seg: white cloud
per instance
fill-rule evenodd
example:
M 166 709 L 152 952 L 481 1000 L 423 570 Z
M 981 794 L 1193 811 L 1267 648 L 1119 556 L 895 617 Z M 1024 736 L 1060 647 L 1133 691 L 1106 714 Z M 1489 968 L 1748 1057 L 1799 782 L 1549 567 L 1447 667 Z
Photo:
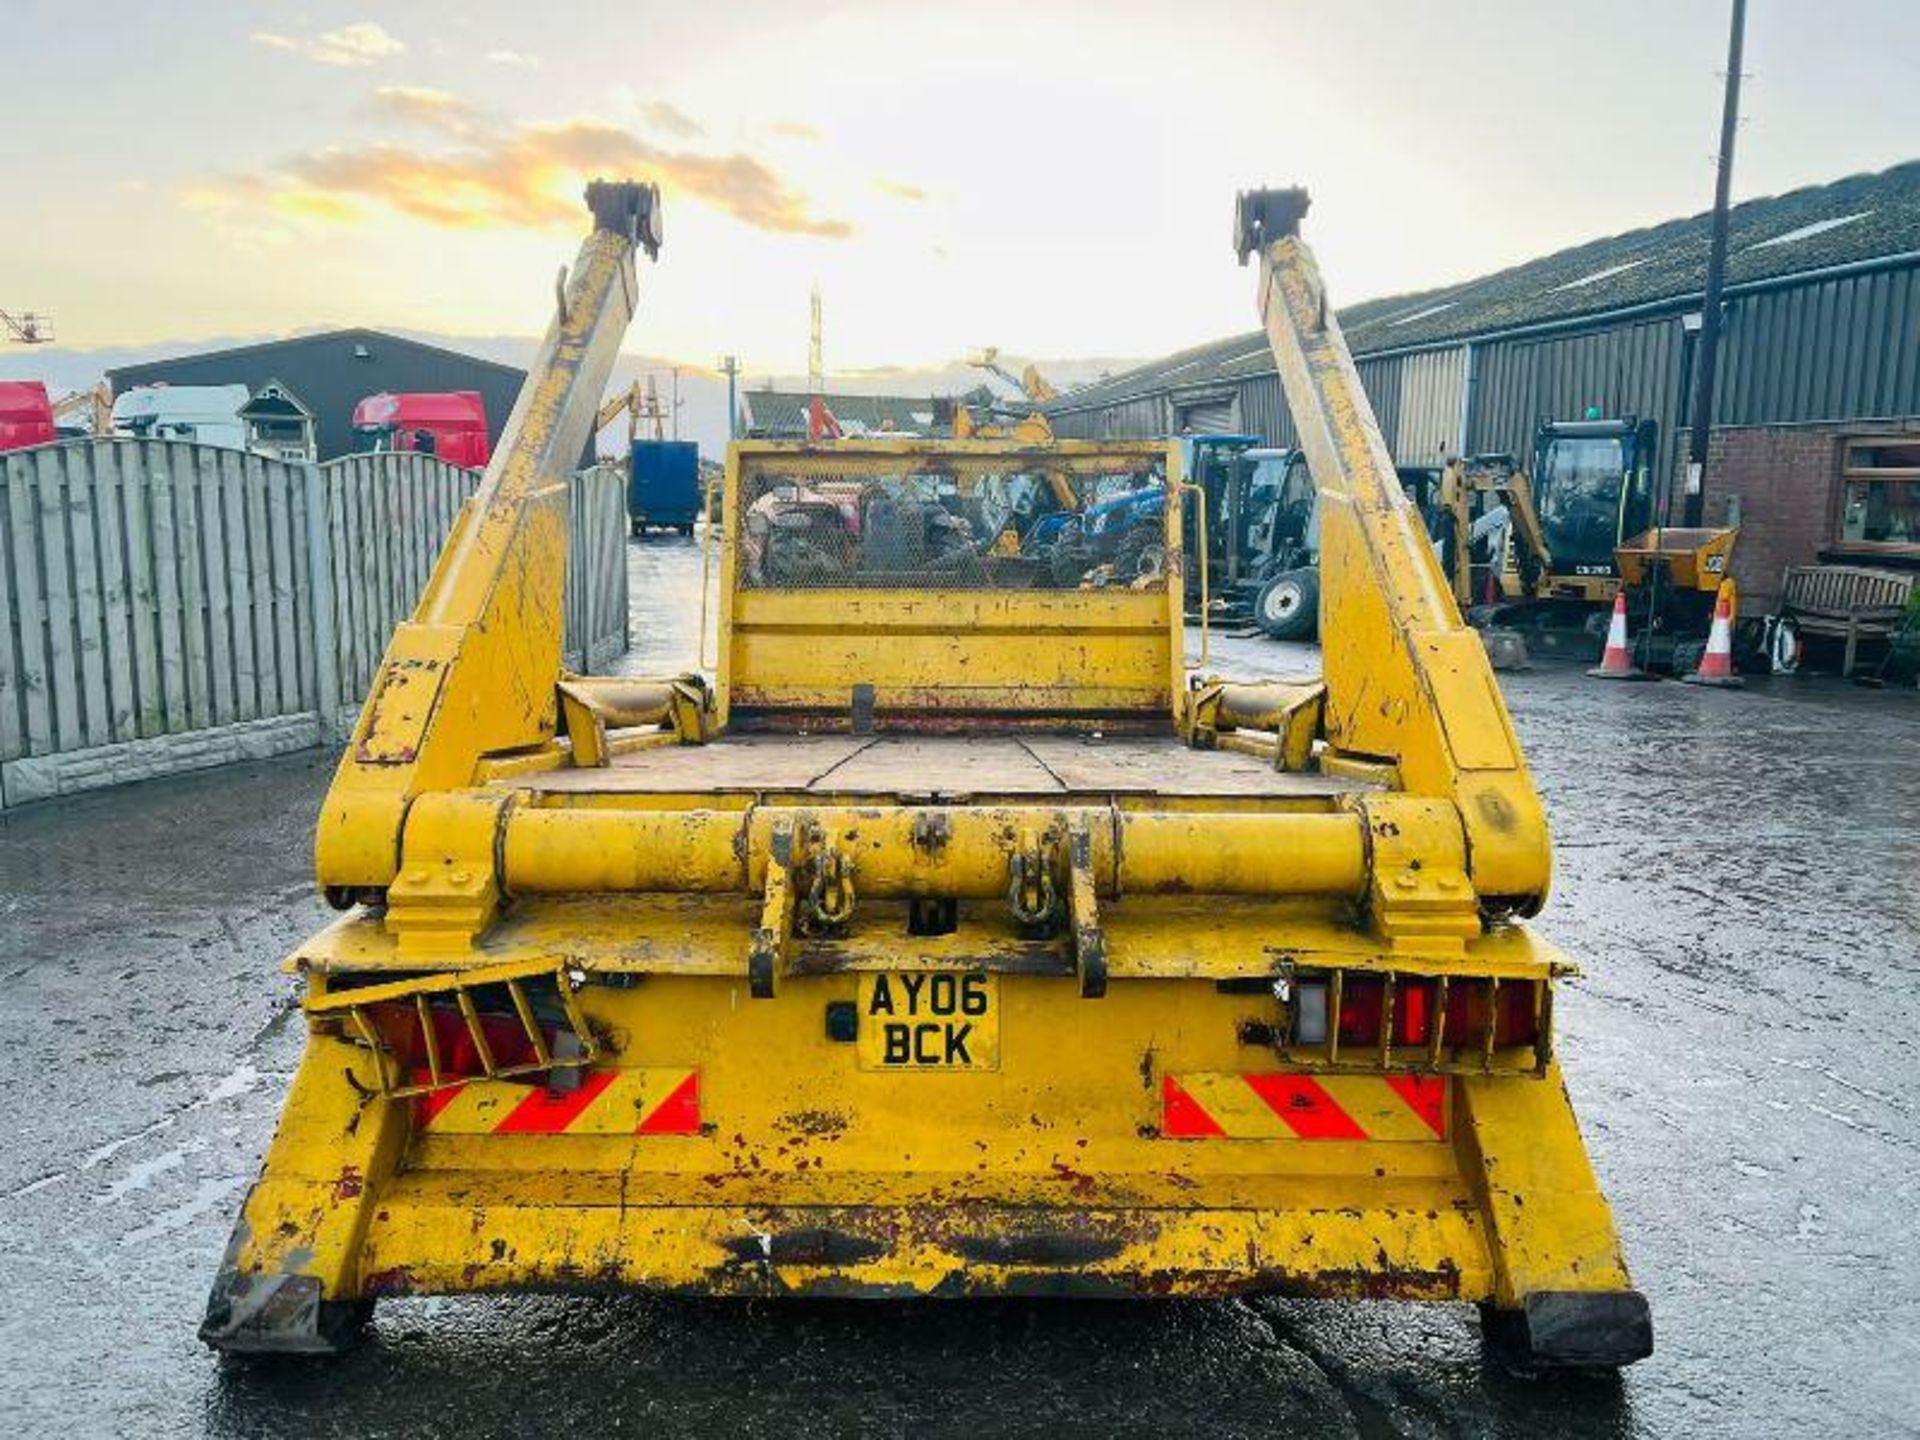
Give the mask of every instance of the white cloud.
M 251 38 L 256 44 L 297 54 L 320 64 L 341 67 L 367 66 L 404 54 L 406 45 L 376 22 L 358 21 L 315 36 L 293 36 L 272 32 L 255 32 Z
M 823 143 L 825 138 L 821 130 L 816 126 L 803 121 L 791 120 L 780 120 L 768 125 L 768 133 L 775 136 L 815 144 Z
M 542 123 L 497 122 L 455 95 L 426 87 L 390 86 L 376 89 L 368 105 L 372 113 L 458 142 L 452 147 L 380 142 L 354 148 L 327 146 L 292 156 L 265 171 L 194 181 L 181 192 L 186 207 L 222 219 L 253 211 L 305 222 L 359 225 L 371 205 L 446 228 L 577 229 L 580 187 L 590 175 L 633 174 L 655 179 L 670 196 L 688 196 L 758 231 L 842 240 L 854 232 L 849 220 L 819 213 L 813 199 L 751 153 L 681 149 L 589 117 Z
M 615 82 L 607 91 L 610 102 L 616 110 L 638 119 L 644 126 L 657 132 L 680 138 L 694 138 L 705 134 L 704 127 L 676 105 L 666 100 L 644 96 L 627 82 Z
M 486 128 L 486 118 L 478 108 L 448 92 L 429 87 L 397 85 L 376 87 L 366 107 L 380 117 L 461 137 L 474 135 Z
M 485 57 L 487 63 L 524 70 L 536 70 L 542 67 L 543 62 L 538 56 L 509 49 L 497 49 L 488 52 Z

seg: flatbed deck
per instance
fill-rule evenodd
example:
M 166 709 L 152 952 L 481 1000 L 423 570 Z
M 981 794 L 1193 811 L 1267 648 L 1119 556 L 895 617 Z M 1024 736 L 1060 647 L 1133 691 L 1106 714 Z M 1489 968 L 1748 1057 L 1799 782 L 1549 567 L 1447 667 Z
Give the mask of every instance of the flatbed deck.
M 1150 795 L 1175 798 L 1324 799 L 1373 788 L 1363 781 L 1311 772 L 1282 772 L 1253 755 L 1223 750 L 1195 750 L 1176 737 L 1025 736 L 723 736 L 703 746 L 663 746 L 617 756 L 606 768 L 552 771 L 503 783 L 550 793 L 625 794 L 684 794 L 688 792 L 932 797 L 962 800 L 972 796 L 1050 797 Z

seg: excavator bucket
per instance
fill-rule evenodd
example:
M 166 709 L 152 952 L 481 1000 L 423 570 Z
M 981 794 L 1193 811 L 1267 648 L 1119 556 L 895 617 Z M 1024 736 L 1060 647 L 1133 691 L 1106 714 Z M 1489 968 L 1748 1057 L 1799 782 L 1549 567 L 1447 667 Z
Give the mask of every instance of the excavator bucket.
M 938 440 L 749 441 L 732 447 L 718 516 L 719 663 L 714 674 L 617 681 L 560 672 L 558 604 L 566 467 L 586 436 L 635 293 L 633 254 L 657 228 L 657 200 L 641 189 L 601 209 L 499 452 L 412 619 L 397 630 L 322 813 L 317 868 L 343 915 L 291 957 L 305 984 L 306 1051 L 211 1296 L 202 1337 L 229 1352 L 337 1351 L 384 1296 L 613 1288 L 750 1296 L 1211 1296 L 1260 1293 L 1479 1302 L 1490 1341 L 1531 1365 L 1619 1366 L 1649 1352 L 1650 1331 L 1559 1077 L 1554 996 L 1573 966 L 1524 925 L 1548 890 L 1548 832 L 1500 695 L 1399 487 L 1298 230 L 1304 194 L 1256 192 L 1238 204 L 1235 247 L 1261 263 L 1260 305 L 1323 500 L 1325 678 L 1306 683 L 1230 681 L 1195 671 L 1186 651 L 1181 449 L 1160 441 L 1063 441 L 1037 430 Z

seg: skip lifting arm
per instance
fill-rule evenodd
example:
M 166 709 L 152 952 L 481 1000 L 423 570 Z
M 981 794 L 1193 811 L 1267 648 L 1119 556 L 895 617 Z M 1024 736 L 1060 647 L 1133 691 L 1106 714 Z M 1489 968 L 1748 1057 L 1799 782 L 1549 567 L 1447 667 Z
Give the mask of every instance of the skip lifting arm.
M 1234 243 L 1241 262 L 1259 259 L 1258 303 L 1282 385 L 1321 498 L 1321 582 L 1327 741 L 1338 751 L 1392 764 L 1406 793 L 1454 803 L 1458 810 L 1470 859 L 1470 879 L 1483 908 L 1494 913 L 1535 913 L 1544 900 L 1550 877 L 1550 850 L 1545 819 L 1479 639 L 1465 626 L 1417 512 L 1403 492 L 1310 251 L 1297 234 L 1310 200 L 1303 189 L 1243 191 L 1237 198 Z
M 1404 791 L 1454 812 L 1464 838 L 1468 875 L 1484 915 L 1533 914 L 1544 901 L 1551 870 L 1546 820 L 1483 649 L 1462 618 L 1422 523 L 1402 488 L 1310 253 L 1297 234 L 1308 196 L 1295 190 L 1243 192 L 1237 199 L 1234 245 L 1242 263 L 1259 256 L 1258 302 L 1282 385 L 1321 497 L 1322 629 L 1326 691 L 1324 734 L 1331 748 L 1390 762 Z M 1488 1340 L 1526 1365 L 1619 1366 L 1651 1353 L 1651 1324 L 1646 1300 L 1631 1287 L 1608 1208 L 1594 1178 L 1555 1067 L 1540 1082 L 1504 1083 L 1491 1077 L 1462 1079 L 1459 1095 L 1469 1173 L 1493 1240 L 1494 1294 L 1483 1312 Z M 1377 897 L 1381 863 L 1406 836 L 1405 818 L 1369 812 L 1368 836 Z M 1393 881 L 1420 895 L 1424 872 L 1417 861 Z
M 567 549 L 567 487 L 637 302 L 636 249 L 657 257 L 661 237 L 659 191 L 651 184 L 593 181 L 586 193 L 595 225 L 558 290 L 556 312 L 479 489 L 463 508 L 412 618 L 396 628 L 321 813 L 316 846 L 317 878 L 335 897 L 385 889 L 395 876 L 408 808 L 420 794 L 468 785 L 485 753 L 539 746 L 556 732 Z

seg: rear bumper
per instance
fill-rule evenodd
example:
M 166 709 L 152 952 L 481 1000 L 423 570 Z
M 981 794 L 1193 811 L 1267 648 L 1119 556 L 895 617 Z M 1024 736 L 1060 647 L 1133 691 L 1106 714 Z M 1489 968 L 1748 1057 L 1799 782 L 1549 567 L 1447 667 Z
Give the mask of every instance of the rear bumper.
M 1536 1292 L 1506 1310 L 1493 1303 L 1499 1285 L 1483 1219 L 1471 1204 L 1282 1209 L 1032 1206 L 965 1201 L 940 1205 L 606 1205 L 577 1193 L 567 1205 L 513 1202 L 493 1183 L 439 1176 L 398 1182 L 378 1206 L 363 1248 L 359 1302 L 406 1295 L 490 1292 L 599 1293 L 630 1289 L 703 1296 L 789 1298 L 960 1299 L 995 1296 L 1075 1299 L 1212 1298 L 1269 1294 L 1313 1298 L 1483 1302 L 1489 1343 L 1518 1367 L 1615 1367 L 1651 1354 L 1651 1323 L 1645 1299 L 1631 1289 Z M 245 1353 L 330 1354 L 350 1344 L 357 1307 L 328 1300 L 314 1277 L 239 1271 L 228 1264 L 216 1284 L 201 1337 L 217 1348 Z
M 824 1005 L 853 992 L 853 975 L 796 978 L 774 1002 L 749 1001 L 731 981 L 653 976 L 633 988 L 589 988 L 580 999 L 610 1050 L 568 1090 L 480 1081 L 409 1098 L 379 1094 L 369 1050 L 323 1028 L 312 1032 L 260 1180 L 249 1196 L 211 1298 L 204 1338 L 223 1350 L 328 1350 L 356 1307 L 389 1296 L 478 1292 L 639 1290 L 707 1295 L 872 1297 L 1285 1295 L 1478 1302 L 1528 1318 L 1524 1336 L 1580 1329 L 1532 1297 L 1573 1293 L 1640 1310 L 1556 1068 L 1534 1075 L 1307 1074 L 1246 1040 L 1250 1009 L 1273 1001 L 1190 981 L 1128 981 L 1097 1002 L 1081 1000 L 1071 977 L 1002 977 L 998 1068 L 932 1075 L 877 1072 L 821 1028 Z M 1632 1350 L 1615 1336 L 1585 1344 L 1584 1354 Z
M 630 1288 L 716 1295 L 930 1298 L 1000 1295 L 1066 1295 L 1091 1297 L 1214 1296 L 1267 1292 L 1317 1296 L 1479 1300 L 1492 1294 L 1492 1276 L 1477 1218 L 1463 1209 L 1260 1210 L 1020 1206 L 964 1200 L 926 1205 L 672 1205 L 548 1207 L 487 1202 L 478 1212 L 456 1182 L 442 1180 L 429 1187 L 400 1186 L 366 1238 L 364 1292 L 368 1297 L 497 1289 L 582 1290 Z

